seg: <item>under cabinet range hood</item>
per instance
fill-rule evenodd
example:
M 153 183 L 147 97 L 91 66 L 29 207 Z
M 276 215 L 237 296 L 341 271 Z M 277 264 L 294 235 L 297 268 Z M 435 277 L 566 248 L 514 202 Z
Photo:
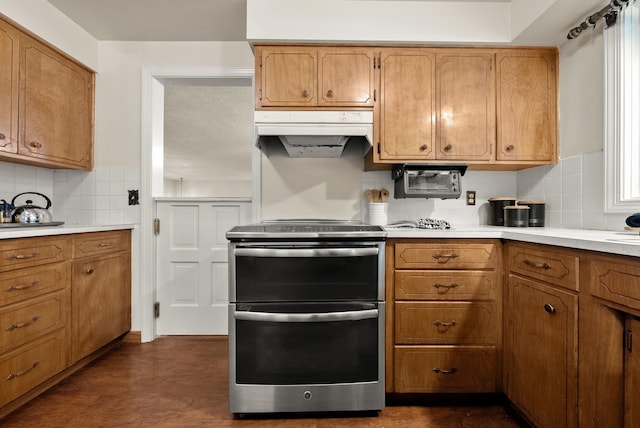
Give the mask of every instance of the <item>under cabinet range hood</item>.
M 372 148 L 373 132 L 373 111 L 255 111 L 254 116 L 256 139 L 256 144 L 267 156 L 276 155 L 300 158 L 333 158 L 345 156 L 362 157 Z

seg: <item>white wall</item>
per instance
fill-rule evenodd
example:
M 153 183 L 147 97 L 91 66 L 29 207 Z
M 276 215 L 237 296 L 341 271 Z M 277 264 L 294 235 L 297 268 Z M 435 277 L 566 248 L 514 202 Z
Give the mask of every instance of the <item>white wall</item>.
M 471 43 L 507 43 L 511 41 L 510 11 L 509 2 L 450 2 L 428 1 L 398 1 L 288 0 L 247 0 L 247 39 L 251 41 L 268 41 L 273 40 L 281 42 L 309 41 L 318 42 L 393 42 L 416 43 L 420 42 Z
M 545 200 L 547 204 L 547 215 L 549 226 L 594 229 L 623 230 L 624 220 L 629 214 L 604 214 L 604 158 L 603 153 L 604 87 L 603 74 L 604 62 L 602 32 L 598 30 L 586 32 L 577 39 L 568 41 L 560 48 L 559 113 L 559 135 L 560 161 L 558 165 L 535 168 L 519 172 L 517 178 L 517 196 L 521 199 Z
M 394 184 L 389 171 L 362 172 L 361 187 L 359 197 L 361 205 L 361 220 L 368 222 L 368 204 L 363 195 L 366 189 L 376 189 L 385 188 L 390 191 L 390 197 L 388 201 L 388 221 L 391 223 L 402 220 L 408 220 L 417 221 L 422 218 L 440 219 L 448 221 L 453 228 L 463 225 L 486 225 L 488 221 L 488 199 L 492 197 L 516 197 L 516 172 L 498 172 L 468 171 L 461 179 L 461 197 L 457 199 L 432 199 L 416 198 L 394 199 Z M 476 191 L 476 205 L 466 205 L 466 191 Z

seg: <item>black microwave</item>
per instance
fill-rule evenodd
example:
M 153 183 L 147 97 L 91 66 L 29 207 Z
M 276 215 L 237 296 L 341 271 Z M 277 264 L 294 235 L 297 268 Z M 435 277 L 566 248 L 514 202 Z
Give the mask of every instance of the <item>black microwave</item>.
M 456 199 L 460 197 L 461 193 L 461 178 L 466 171 L 468 165 L 462 164 L 401 164 L 393 166 L 392 173 L 392 177 L 394 180 L 394 198 L 427 198 Z

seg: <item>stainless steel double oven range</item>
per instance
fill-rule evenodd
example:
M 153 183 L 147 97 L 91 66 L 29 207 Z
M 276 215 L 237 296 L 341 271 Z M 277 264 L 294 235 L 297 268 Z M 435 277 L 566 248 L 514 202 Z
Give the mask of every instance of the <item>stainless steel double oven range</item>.
M 284 220 L 236 227 L 227 232 L 229 243 L 229 376 L 230 412 L 237 413 L 348 411 L 381 410 L 384 406 L 384 257 L 386 232 L 380 227 L 351 222 L 310 220 Z

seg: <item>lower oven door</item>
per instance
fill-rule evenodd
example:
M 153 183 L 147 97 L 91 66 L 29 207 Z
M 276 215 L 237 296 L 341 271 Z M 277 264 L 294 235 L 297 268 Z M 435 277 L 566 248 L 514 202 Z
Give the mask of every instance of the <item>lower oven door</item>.
M 232 413 L 373 410 L 384 408 L 384 302 L 369 303 L 334 303 L 230 304 L 229 334 L 230 342 L 230 409 Z

